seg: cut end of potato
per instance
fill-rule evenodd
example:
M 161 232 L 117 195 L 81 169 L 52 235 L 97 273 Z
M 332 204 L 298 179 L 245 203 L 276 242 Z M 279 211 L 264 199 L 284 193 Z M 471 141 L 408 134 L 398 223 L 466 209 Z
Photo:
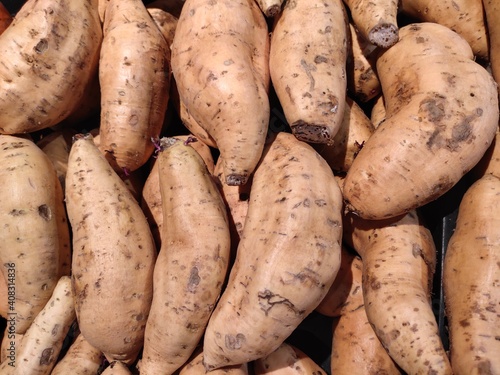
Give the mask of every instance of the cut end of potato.
M 233 174 L 228 174 L 226 178 L 226 184 L 230 186 L 241 186 L 246 184 L 248 180 L 248 175 L 246 174 L 241 174 L 231 173 Z
M 267 17 L 271 18 L 276 16 L 277 15 L 281 12 L 281 6 L 277 4 L 275 4 L 265 9 L 264 13 Z
M 371 43 L 382 48 L 388 48 L 392 46 L 398 42 L 399 38 L 399 29 L 397 25 L 390 23 L 381 22 L 374 27 L 370 30 L 368 38 Z
M 300 121 L 295 123 L 291 125 L 291 129 L 296 138 L 302 141 L 314 143 L 326 144 L 331 145 L 333 144 L 334 135 L 329 127 L 322 125 L 316 125 Z

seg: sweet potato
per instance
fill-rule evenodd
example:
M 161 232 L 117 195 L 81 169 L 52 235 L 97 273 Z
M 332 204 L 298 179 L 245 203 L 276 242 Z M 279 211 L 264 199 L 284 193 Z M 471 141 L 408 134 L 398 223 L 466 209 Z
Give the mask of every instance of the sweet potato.
M 500 4 L 494 0 L 482 0 L 483 6 L 489 43 L 489 59 L 492 73 L 498 85 L 500 81 L 500 24 L 498 21 L 500 18 Z
M 399 30 L 397 18 L 398 12 L 398 0 L 380 0 L 376 1 L 366 0 L 344 0 L 350 11 L 351 16 L 355 25 L 363 37 L 372 44 L 386 49 L 397 43 L 399 39 Z
M 253 366 L 255 375 L 300 375 L 305 374 L 326 375 L 325 371 L 318 364 L 302 351 L 291 344 L 283 342 L 277 349 L 268 355 L 257 359 L 253 362 Z
M 336 374 L 402 374 L 376 335 L 366 315 L 362 286 L 362 272 L 363 266 L 361 258 L 350 250 L 344 247 L 342 253 L 340 270 L 334 283 L 326 296 L 316 310 L 322 314 L 336 318 L 333 322 L 332 350 L 330 360 L 330 374 Z
M 161 246 L 161 236 L 163 221 L 162 201 L 161 196 L 159 179 L 158 164 L 155 159 L 153 163 L 145 182 L 142 191 L 141 202 L 141 206 L 148 220 L 158 250 Z M 205 143 L 197 141 L 197 139 L 191 135 L 177 135 L 176 138 L 189 143 L 200 155 L 202 157 L 209 172 L 212 173 L 214 169 L 214 163 L 213 156 L 210 149 Z
M 2 197 L 0 216 L 2 231 L 2 243 L 0 247 L 1 271 L 10 289 L 9 302 L 9 318 L 15 317 L 15 333 L 25 333 L 35 317 L 42 309 L 51 296 L 59 277 L 67 272 L 67 266 L 63 269 L 60 265 L 69 258 L 70 246 L 69 228 L 64 206 L 64 196 L 52 162 L 43 151 L 30 140 L 12 135 L 0 135 L 0 193 Z
M 363 295 L 367 317 L 377 336 L 391 357 L 404 372 L 414 374 L 452 374 L 451 366 L 439 334 L 438 325 L 431 304 L 431 288 L 436 262 L 436 249 L 432 235 L 416 211 L 412 210 L 405 215 L 385 220 L 367 220 L 349 213 L 344 219 L 344 237 L 361 256 L 363 265 L 362 276 Z
M 386 116 L 385 103 L 383 95 L 379 95 L 374 99 L 372 107 L 370 113 L 370 119 L 372 123 L 375 128 L 378 128 L 379 125 L 385 121 Z
M 445 26 L 456 32 L 464 38 L 469 44 L 475 56 L 479 57 L 487 61 L 489 57 L 489 53 L 488 38 L 482 0 L 445 0 L 437 3 L 430 0 L 401 0 L 398 8 L 401 13 L 422 22 L 434 22 Z
M 316 153 L 312 147 L 289 133 L 281 132 L 267 146 L 253 177 L 247 216 L 227 285 L 210 319 L 206 329 L 203 344 L 205 369 L 211 370 L 229 365 L 247 362 L 269 354 L 277 348 L 324 298 L 339 269 L 342 228 L 341 217 L 342 199 L 339 187 L 328 164 Z
M 254 170 L 261 156 L 265 141 L 270 114 L 268 93 L 270 82 L 268 58 L 269 52 L 268 28 L 264 15 L 254 0 L 221 0 L 216 2 L 208 0 L 186 0 L 179 18 L 172 46 L 172 70 L 179 93 L 180 100 L 194 120 L 215 142 L 224 160 L 224 169 L 228 185 L 244 185 Z M 195 136 L 200 137 L 197 133 L 189 129 Z
M 101 352 L 87 342 L 81 333 L 80 333 L 71 344 L 64 356 L 60 359 L 52 370 L 51 375 L 65 375 L 69 374 L 78 375 L 96 375 L 103 361 L 103 356 Z
M 335 137 L 332 145 L 322 144 L 312 144 L 316 150 L 327 162 L 335 172 L 347 172 L 358 153 L 375 129 L 371 121 L 367 116 L 362 108 L 351 98 L 347 97 L 344 110 L 344 114 L 341 125 Z
M 377 47 L 369 42 L 363 37 L 354 24 L 350 21 L 349 25 L 350 37 L 350 42 L 348 50 L 347 67 L 347 88 L 349 93 L 354 97 L 361 102 L 367 102 L 377 96 L 381 91 L 380 83 L 376 71 L 376 65 Z
M 0 373 L 6 375 L 15 375 L 19 374 L 28 375 L 49 375 L 54 367 L 59 354 L 63 345 L 63 341 L 76 318 L 74 306 L 74 300 L 71 288 L 71 278 L 68 276 L 63 276 L 58 281 L 51 297 L 23 336 L 20 346 L 15 355 L 13 360 L 8 358 L 0 366 Z
M 128 367 L 127 365 L 122 362 L 118 361 L 112 361 L 108 366 L 101 374 L 102 375 L 132 375 L 132 373 Z
M 347 173 L 344 185 L 344 195 L 348 209 L 367 219 L 382 219 L 401 215 L 436 199 L 452 188 L 481 158 L 493 140 L 498 125 L 499 115 L 498 93 L 495 82 L 487 70 L 473 60 L 472 50 L 465 40 L 447 27 L 434 23 L 413 23 L 400 29 L 400 39 L 398 43 L 381 54 L 377 61 L 377 71 L 381 83 L 386 109 L 386 119 L 365 143 Z
M 99 147 L 115 170 L 119 171 L 124 169 L 129 172 L 134 171 L 145 164 L 155 150 L 151 138 L 158 138 L 162 129 L 169 97 L 170 68 L 167 42 L 141 0 L 110 0 L 104 13 L 103 36 L 99 65 L 99 81 L 101 89 L 101 104 L 100 143 Z
M 500 317 L 499 313 L 500 299 L 499 273 L 500 257 L 500 221 L 498 214 L 500 207 L 500 178 L 491 174 L 486 174 L 469 187 L 460 201 L 455 229 L 447 245 L 444 261 L 443 280 L 446 315 L 448 319 L 451 364 L 454 374 L 493 374 L 500 373 Z
M 47 128 L 58 123 L 71 114 L 84 94 L 86 83 L 90 81 L 97 70 L 102 34 L 97 8 L 97 0 L 74 1 L 70 0 L 28 0 L 17 13 L 12 23 L 0 36 L 0 55 L 4 57 L 0 66 L 0 91 L 4 93 L 0 98 L 0 133 L 7 134 L 27 133 Z
M 153 269 L 156 258 L 156 251 L 153 238 L 145 216 L 139 205 L 125 184 L 112 168 L 93 141 L 91 134 L 76 136 L 70 151 L 66 181 L 66 205 L 73 236 L 72 278 L 76 312 L 81 333 L 90 344 L 102 352 L 109 361 L 120 360 L 128 364 L 135 360 L 143 344 L 144 332 L 152 298 Z
M 191 357 L 179 370 L 178 375 L 205 375 L 206 371 L 203 362 L 203 353 L 201 348 L 197 348 Z M 213 370 L 209 373 L 212 375 L 246 375 L 253 374 L 253 372 L 249 372 L 249 364 L 243 362 L 243 364 L 231 366 L 228 366 L 218 369 Z
M 188 360 L 202 337 L 207 323 L 221 292 L 228 268 L 230 252 L 230 237 L 229 226 L 225 204 L 214 180 L 202 158 L 190 144 L 175 138 L 162 138 L 157 160 L 164 222 L 161 235 L 162 245 L 154 268 L 153 299 L 145 332 L 144 347 L 141 362 L 139 367 L 141 375 L 156 374 L 172 374 Z
M 146 9 L 161 32 L 166 41 L 169 48 L 167 51 L 169 64 L 170 62 L 170 47 L 173 41 L 178 20 L 183 3 L 182 1 L 159 0 L 146 4 Z
M 347 82 L 346 71 L 348 24 L 344 5 L 341 0 L 330 0 L 326 1 L 288 1 L 274 23 L 271 36 L 269 61 L 271 80 L 287 121 L 294 135 L 300 140 L 317 143 L 331 143 L 342 123 L 344 112 Z M 310 19 L 314 19 L 312 25 Z

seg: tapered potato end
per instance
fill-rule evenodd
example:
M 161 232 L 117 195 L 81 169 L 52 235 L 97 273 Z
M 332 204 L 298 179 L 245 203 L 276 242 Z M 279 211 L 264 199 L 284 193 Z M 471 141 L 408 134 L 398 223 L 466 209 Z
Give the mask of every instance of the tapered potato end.
M 384 48 L 388 48 L 392 46 L 398 42 L 399 38 L 399 30 L 398 26 L 392 23 L 384 22 L 380 22 L 371 29 L 368 35 L 368 38 L 371 43 L 377 46 Z

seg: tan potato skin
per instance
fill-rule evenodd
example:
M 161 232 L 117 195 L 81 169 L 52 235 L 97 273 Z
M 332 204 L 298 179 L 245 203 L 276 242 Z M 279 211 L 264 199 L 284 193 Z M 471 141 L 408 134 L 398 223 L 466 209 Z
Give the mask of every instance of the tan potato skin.
M 397 20 L 398 8 L 398 0 L 380 0 L 376 1 L 366 0 L 344 0 L 350 11 L 354 23 L 363 37 L 372 44 L 384 48 L 389 48 L 398 42 L 399 38 L 399 29 Z
M 375 97 L 381 92 L 381 86 L 376 71 L 376 60 L 378 48 L 366 40 L 361 34 L 354 24 L 350 21 L 349 25 L 350 37 L 350 42 L 348 51 L 347 66 L 347 87 L 350 94 L 362 103 L 368 102 Z
M 424 225 L 414 209 L 407 214 L 387 220 L 367 220 L 348 213 L 344 220 L 345 238 L 361 256 L 363 265 L 362 276 L 363 295 L 367 317 L 377 336 L 392 358 L 404 372 L 414 374 L 452 374 L 451 366 L 439 334 L 438 327 L 430 301 L 432 281 L 436 264 L 436 248 L 430 231 Z
M 106 9 L 103 27 L 103 37 L 99 65 L 99 80 L 101 91 L 100 149 L 106 156 L 113 168 L 119 172 L 123 169 L 132 172 L 143 166 L 154 152 L 154 146 L 150 139 L 158 137 L 162 129 L 168 102 L 170 78 L 169 47 L 158 27 L 151 17 L 142 1 L 138 0 L 110 0 Z
M 287 342 L 283 342 L 275 351 L 264 357 L 256 359 L 253 363 L 254 375 L 301 375 L 305 374 L 326 375 L 326 372 L 315 362 L 310 357 L 300 350 Z
M 162 228 L 162 245 L 155 265 L 153 299 L 146 327 L 144 345 L 140 369 L 141 375 L 172 374 L 188 360 L 202 337 L 211 314 L 220 295 L 228 268 L 231 242 L 226 207 L 213 177 L 208 170 L 202 158 L 192 146 L 177 138 L 165 138 L 161 140 L 161 150 L 158 155 L 159 178 L 164 224 Z
M 3 363 L 5 361 L 14 361 L 18 354 L 21 342 L 24 334 L 14 334 L 11 332 L 9 336 L 9 323 L 3 333 L 3 335 L 0 347 L 0 363 Z
M 201 348 L 197 348 L 191 357 L 179 370 L 178 375 L 205 375 L 206 371 L 203 362 L 203 353 Z M 219 369 L 215 369 L 210 372 L 211 375 L 246 375 L 253 374 L 252 370 L 249 373 L 249 364 L 243 362 L 243 364 L 231 366 L 227 366 Z
M 286 119 L 296 137 L 307 142 L 331 144 L 343 121 L 347 82 L 346 72 L 348 25 L 344 5 L 341 0 L 330 0 L 326 1 L 288 1 L 274 23 L 271 37 L 269 63 L 272 82 Z M 314 23 L 310 24 L 310 19 L 314 19 Z
M 52 370 L 51 375 L 66 375 L 70 374 L 77 375 L 95 375 L 98 371 L 103 361 L 103 356 L 101 352 L 87 342 L 80 332 L 64 356 L 60 359 Z
M 360 106 L 353 100 L 347 96 L 342 123 L 335 137 L 332 145 L 322 144 L 312 144 L 316 150 L 327 162 L 335 172 L 347 172 L 352 164 L 353 161 L 365 143 L 370 137 L 375 129 L 371 121 Z
M 73 231 L 73 250 L 72 277 L 76 312 L 81 332 L 90 344 L 103 352 L 108 361 L 119 360 L 131 364 L 136 358 L 143 345 L 144 332 L 152 298 L 153 269 L 156 258 L 156 251 L 153 238 L 145 216 L 136 200 L 125 184 L 115 172 L 94 143 L 91 135 L 79 135 L 75 140 L 70 151 L 66 182 L 66 204 L 69 218 Z
M 76 318 L 74 306 L 74 300 L 71 288 L 71 280 L 70 276 L 62 276 L 58 281 L 51 297 L 23 336 L 21 343 L 15 355 L 14 366 L 9 365 L 10 361 L 9 358 L 0 365 L 0 373 L 4 375 L 49 375 L 56 363 L 59 354 L 63 345 L 63 342 L 71 326 Z
M 343 247 L 341 268 L 337 277 L 328 294 L 316 310 L 328 316 L 337 317 L 333 322 L 332 350 L 330 360 L 330 373 L 339 375 L 357 374 L 376 375 L 374 374 L 396 375 L 401 374 L 394 362 L 385 349 L 376 335 L 367 317 L 364 303 L 362 283 L 362 276 L 363 264 L 361 258 L 348 249 Z
M 489 51 L 488 38 L 482 0 L 444 0 L 439 2 L 435 2 L 431 0 L 401 0 L 398 8 L 401 13 L 408 15 L 422 22 L 434 22 L 445 26 L 456 32 L 466 39 L 475 55 L 487 61 L 489 58 Z
M 215 2 L 208 0 L 187 0 L 184 4 L 178 22 L 172 47 L 172 69 L 181 101 L 192 118 L 215 142 L 225 162 L 224 168 L 228 185 L 244 185 L 260 159 L 264 145 L 270 114 L 268 93 L 270 82 L 268 58 L 269 54 L 269 40 L 267 23 L 262 12 L 254 0 L 222 0 Z M 189 129 L 194 135 L 199 136 L 195 131 Z
M 500 178 L 491 174 L 486 174 L 469 187 L 460 202 L 455 229 L 448 243 L 444 260 L 443 279 L 446 313 L 448 320 L 451 364 L 454 374 L 500 374 L 500 316 L 499 312 L 500 300 L 500 221 L 498 214 L 500 207 Z
M 476 179 L 480 178 L 486 174 L 492 174 L 500 178 L 500 127 L 496 133 L 495 138 L 490 146 L 479 162 L 475 166 L 472 171 L 471 175 L 473 175 Z
M 109 364 L 109 366 L 100 374 L 103 375 L 132 375 L 132 373 L 128 367 L 127 365 L 122 362 L 118 361 L 114 361 Z
M 492 74 L 498 84 L 500 81 L 500 24 L 498 21 L 500 18 L 500 4 L 495 0 L 483 0 L 483 6 L 489 43 L 489 58 Z
M 158 168 L 158 164 L 155 159 L 144 184 L 142 191 L 141 202 L 141 206 L 149 222 L 152 233 L 154 237 L 157 249 L 160 249 L 161 245 L 161 236 L 163 221 L 162 203 L 160 189 Z M 183 140 L 184 142 L 188 141 L 191 146 L 198 152 L 203 159 L 209 172 L 212 173 L 214 168 L 214 162 L 212 154 L 208 146 L 191 135 L 176 135 L 175 138 Z
M 69 228 L 64 206 L 64 196 L 52 162 L 43 151 L 30 140 L 12 135 L 0 135 L 0 182 L 0 193 L 2 197 L 2 208 L 0 212 L 0 221 L 2 229 L 2 243 L 0 247 L 1 271 L 15 298 L 9 306 L 9 312 L 14 312 L 16 321 L 15 327 L 16 333 L 24 333 L 51 296 L 60 275 L 67 273 L 68 267 L 62 265 L 68 261 L 70 249 Z
M 342 231 L 342 199 L 339 187 L 328 164 L 307 144 L 298 140 L 292 134 L 280 132 L 266 148 L 264 155 L 253 177 L 247 216 L 227 285 L 208 323 L 203 343 L 205 369 L 211 370 L 225 366 L 247 362 L 269 354 L 276 349 L 323 299 L 334 280 L 339 268 Z
M 71 114 L 84 94 L 86 83 L 90 81 L 97 70 L 102 34 L 97 11 L 97 0 L 72 1 L 30 0 L 25 3 L 9 26 L 0 36 L 0 56 L 10 56 L 0 64 L 0 91 L 4 93 L 0 98 L 0 133 L 7 134 L 28 133 L 55 125 Z
M 469 45 L 464 39 L 447 27 L 434 23 L 419 23 L 408 25 L 400 29 L 400 41 L 377 58 L 377 69 L 381 82 L 386 108 L 386 117 L 360 151 L 347 173 L 344 185 L 344 195 L 348 209 L 367 219 L 383 219 L 401 215 L 436 199 L 454 186 L 481 158 L 493 140 L 498 124 L 499 108 L 496 84 L 487 70 L 473 60 L 473 55 Z
M 370 114 L 370 119 L 375 129 L 379 127 L 380 124 L 382 124 L 386 117 L 385 101 L 383 95 L 378 95 L 374 100 L 372 108 Z

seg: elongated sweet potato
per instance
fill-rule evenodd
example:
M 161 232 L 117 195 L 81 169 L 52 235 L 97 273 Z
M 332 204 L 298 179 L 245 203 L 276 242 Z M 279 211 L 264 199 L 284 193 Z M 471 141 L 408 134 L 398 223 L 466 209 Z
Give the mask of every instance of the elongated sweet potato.
M 377 61 L 377 70 L 382 87 L 386 110 L 385 120 L 365 143 L 347 173 L 344 185 L 344 194 L 348 209 L 367 219 L 381 219 L 401 215 L 436 199 L 453 187 L 461 178 L 477 164 L 493 140 L 498 127 L 499 113 L 498 95 L 495 82 L 487 70 L 473 60 L 472 50 L 465 40 L 447 27 L 434 23 L 416 23 L 400 28 L 400 42 L 381 54 Z
M 267 147 L 253 177 L 247 216 L 227 285 L 210 319 L 206 329 L 203 344 L 205 369 L 211 370 L 233 364 L 241 364 L 269 354 L 276 349 L 323 299 L 334 280 L 339 269 L 342 231 L 342 199 L 339 187 L 328 164 L 308 145 L 289 133 L 280 132 Z
M 352 19 L 362 36 L 372 44 L 384 48 L 389 48 L 398 42 L 399 38 L 399 30 L 397 18 L 398 10 L 398 0 L 380 0 L 376 1 L 366 0 L 344 0 L 350 11 Z
M 324 370 L 306 354 L 299 349 L 284 341 L 277 349 L 268 355 L 257 359 L 253 362 L 253 366 L 255 375 L 295 375 L 307 374 L 324 375 Z
M 333 321 L 332 349 L 330 360 L 330 373 L 339 375 L 358 374 L 402 374 L 376 335 L 367 317 L 363 295 L 362 278 L 363 263 L 360 257 L 349 249 L 344 247 L 342 252 L 341 265 L 338 275 L 328 293 L 316 310 L 325 315 L 338 318 Z
M 179 18 L 172 46 L 172 70 L 179 93 L 180 100 L 194 121 L 212 137 L 224 160 L 225 175 L 229 185 L 243 185 L 254 170 L 261 156 L 265 141 L 270 114 L 268 93 L 270 81 L 268 60 L 269 50 L 268 28 L 264 15 L 254 0 L 221 0 L 216 2 L 208 0 L 186 0 Z M 197 137 L 197 133 L 189 129 Z
M 158 138 L 162 129 L 169 97 L 170 71 L 168 44 L 141 0 L 110 0 L 104 13 L 103 36 L 99 65 L 99 79 L 101 90 L 101 105 L 100 142 L 99 149 L 103 152 L 114 169 L 118 171 L 124 169 L 131 172 L 145 164 L 155 150 L 151 138 Z
M 154 270 L 154 282 L 153 299 L 146 327 L 143 353 L 139 368 L 141 375 L 172 374 L 188 360 L 202 337 L 211 314 L 220 295 L 228 268 L 230 253 L 230 235 L 226 207 L 213 177 L 208 170 L 203 160 L 196 150 L 182 140 L 174 138 L 163 138 L 160 145 L 161 149 L 157 159 L 164 225 L 162 227 L 162 244 Z
M 78 375 L 95 375 L 98 371 L 104 358 L 100 350 L 97 349 L 88 343 L 80 332 L 62 358 L 57 362 L 50 375 L 65 375 L 69 374 Z
M 19 349 L 16 353 L 12 362 L 9 358 L 0 365 L 0 373 L 6 375 L 16 375 L 21 374 L 32 375 L 50 375 L 63 345 L 65 337 L 76 318 L 74 306 L 74 299 L 71 287 L 71 278 L 68 276 L 63 276 L 58 281 L 52 295 L 23 336 Z
M 207 373 L 203 364 L 203 353 L 201 348 L 197 348 L 191 357 L 180 369 L 178 373 L 180 375 L 202 375 Z M 245 363 L 240 365 L 228 366 L 218 369 L 213 370 L 209 373 L 212 375 L 249 375 L 249 364 Z
M 401 0 L 398 8 L 400 12 L 422 22 L 434 22 L 445 26 L 456 32 L 464 38 L 469 44 L 474 54 L 475 55 L 487 61 L 489 57 L 489 49 L 485 15 L 484 13 L 482 0 L 444 0 L 437 3 L 430 0 Z
M 0 221 L 2 229 L 2 242 L 0 246 L 1 271 L 11 292 L 8 298 L 9 318 L 15 318 L 15 333 L 24 333 L 49 299 L 61 275 L 69 269 L 60 265 L 69 258 L 70 246 L 69 228 L 64 206 L 64 197 L 61 186 L 52 163 L 45 153 L 33 142 L 25 138 L 9 135 L 0 135 L 0 194 L 2 198 L 0 213 Z
M 431 306 L 431 288 L 436 262 L 436 248 L 430 231 L 422 222 L 416 211 L 412 210 L 405 215 L 386 220 L 367 220 L 348 213 L 344 220 L 345 238 L 361 256 L 363 265 L 362 278 L 363 295 L 367 317 L 377 336 L 391 357 L 404 372 L 414 374 L 452 374 L 450 363 L 439 334 L 437 322 Z
M 87 341 L 105 355 L 109 362 L 120 360 L 128 364 L 134 361 L 142 348 L 146 323 L 151 305 L 153 286 L 153 269 L 156 258 L 156 251 L 153 238 L 145 216 L 139 205 L 125 184 L 112 168 L 93 141 L 91 135 L 77 135 L 70 151 L 66 181 L 66 205 L 73 236 L 72 276 L 76 313 L 80 330 Z
M 486 174 L 469 187 L 461 200 L 458 212 L 455 229 L 449 241 L 444 258 L 443 281 L 445 296 L 445 304 L 449 330 L 451 366 L 455 374 L 495 374 L 500 372 L 500 339 L 500 317 L 499 313 L 500 299 L 499 269 L 500 261 L 500 225 L 498 215 L 500 207 L 500 178 L 491 174 Z
M 500 22 L 497 21 L 500 19 L 500 4 L 494 0 L 482 0 L 483 6 L 489 43 L 489 57 L 492 74 L 498 84 L 500 81 Z
M 0 55 L 4 57 L 0 66 L 0 91 L 4 93 L 0 98 L 0 133 L 7 134 L 27 133 L 53 126 L 71 114 L 83 96 L 86 86 L 97 70 L 102 34 L 97 8 L 97 0 L 74 1 L 70 0 L 53 1 L 49 0 L 28 0 L 17 13 L 14 20 L 0 36 Z
M 317 143 L 332 143 L 343 119 L 346 95 L 347 79 L 346 75 L 347 41 L 349 30 L 344 5 L 341 0 L 330 0 L 326 1 L 288 1 L 274 24 L 271 36 L 269 62 L 271 79 L 285 116 L 295 136 L 300 140 Z

